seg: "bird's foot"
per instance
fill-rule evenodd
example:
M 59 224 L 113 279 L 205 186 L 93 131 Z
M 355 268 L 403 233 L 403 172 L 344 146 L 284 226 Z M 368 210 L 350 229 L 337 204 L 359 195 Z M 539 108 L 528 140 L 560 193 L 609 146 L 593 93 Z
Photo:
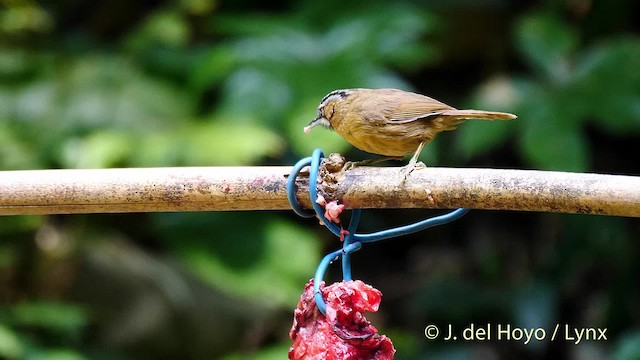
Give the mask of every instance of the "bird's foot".
M 359 166 L 365 165 L 367 164 L 363 164 L 362 165 L 363 161 L 346 161 L 342 169 L 342 171 L 346 171 L 351 170 Z
M 409 163 L 401 168 L 400 169 L 399 173 L 401 177 L 401 182 L 402 186 L 404 186 L 406 182 L 407 178 L 413 171 L 427 168 L 427 166 L 422 162 L 410 161 Z

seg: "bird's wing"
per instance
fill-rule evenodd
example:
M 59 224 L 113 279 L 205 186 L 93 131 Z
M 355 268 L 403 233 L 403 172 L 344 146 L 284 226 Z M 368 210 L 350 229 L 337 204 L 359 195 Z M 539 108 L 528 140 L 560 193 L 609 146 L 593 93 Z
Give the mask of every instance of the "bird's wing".
M 369 122 L 377 125 L 392 124 L 399 124 L 408 123 L 420 120 L 427 120 L 439 115 L 444 111 L 456 110 L 449 106 L 432 98 L 419 94 L 390 89 L 369 90 L 375 92 L 360 103 L 360 115 Z
M 387 107 L 387 110 L 385 114 L 387 121 L 396 124 L 408 123 L 419 120 L 425 120 L 442 114 L 443 111 L 454 110 L 456 109 L 443 103 L 428 97 L 416 94 L 412 94 L 416 96 L 405 96 L 396 100 L 392 106 Z
M 408 115 L 397 117 L 387 119 L 387 121 L 395 124 L 400 124 L 407 123 L 423 119 L 427 119 L 427 118 L 439 115 L 443 112 L 441 111 L 436 111 L 432 112 L 426 113 L 421 113 L 417 115 L 414 116 Z

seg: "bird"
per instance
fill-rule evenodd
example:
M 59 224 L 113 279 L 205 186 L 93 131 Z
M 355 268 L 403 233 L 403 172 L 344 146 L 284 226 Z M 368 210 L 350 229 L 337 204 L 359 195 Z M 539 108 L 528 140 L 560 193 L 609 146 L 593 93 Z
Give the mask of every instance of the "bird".
M 425 167 L 422 163 L 418 164 L 418 157 L 426 145 L 433 140 L 439 132 L 455 130 L 457 125 L 468 119 L 495 120 L 511 120 L 518 117 L 510 113 L 478 110 L 460 110 L 427 96 L 402 90 L 385 88 L 377 89 L 354 88 L 334 90 L 322 98 L 318 107 L 316 116 L 303 130 L 307 134 L 317 125 L 333 130 L 355 147 L 366 152 L 382 155 L 387 159 L 402 159 L 413 152 L 412 158 L 405 167 L 406 175 L 418 167 Z

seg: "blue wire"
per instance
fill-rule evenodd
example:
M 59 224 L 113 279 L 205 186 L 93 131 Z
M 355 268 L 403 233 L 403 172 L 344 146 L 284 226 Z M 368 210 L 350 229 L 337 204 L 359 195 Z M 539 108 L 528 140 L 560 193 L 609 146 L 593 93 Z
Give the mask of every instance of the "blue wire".
M 326 271 L 329 265 L 342 254 L 344 256 L 359 250 L 362 246 L 362 244 L 358 242 L 355 242 L 341 249 L 328 254 L 322 259 L 316 271 L 314 278 L 314 297 L 319 311 L 324 315 L 326 314 L 326 304 L 324 300 L 320 289 L 320 285 L 323 280 Z
M 349 246 L 353 241 L 356 229 L 359 222 L 361 213 L 361 209 L 353 209 L 350 223 L 348 229 L 348 234 L 344 237 L 343 250 Z M 342 257 L 342 262 L 343 278 L 346 282 L 352 280 L 351 263 L 350 254 L 345 252 Z
M 424 230 L 433 227 L 451 222 L 456 220 L 468 213 L 471 209 L 461 208 L 445 214 L 430 218 L 411 224 L 367 234 L 354 234 L 354 240 L 364 243 L 370 243 L 410 234 Z
M 410 234 L 436 226 L 445 224 L 458 219 L 468 213 L 471 209 L 460 208 L 448 213 L 427 219 L 411 224 L 367 234 L 355 234 L 361 214 L 361 209 L 353 209 L 349 226 L 341 249 L 328 254 L 321 260 L 314 277 L 314 296 L 318 309 L 322 314 L 326 314 L 326 305 L 319 287 L 329 265 L 342 254 L 342 265 L 343 279 L 349 282 L 352 278 L 350 254 L 361 249 L 363 243 L 370 243 Z M 293 168 L 287 180 L 287 197 L 290 204 L 295 213 L 302 217 L 312 217 L 316 215 L 327 228 L 336 236 L 340 236 L 342 229 L 325 217 L 323 207 L 315 201 L 318 197 L 317 188 L 320 163 L 324 155 L 321 149 L 314 149 L 312 156 L 300 160 Z M 300 170 L 310 164 L 309 185 L 310 199 L 314 212 L 310 212 L 304 209 L 297 200 L 295 182 Z
M 315 212 L 310 212 L 302 208 L 296 197 L 296 192 L 297 188 L 295 184 L 295 181 L 300 171 L 306 166 L 311 164 L 311 157 L 307 157 L 302 159 L 295 164 L 292 170 L 287 179 L 286 190 L 289 203 L 295 213 L 300 216 L 306 218 L 313 217 L 315 214 Z

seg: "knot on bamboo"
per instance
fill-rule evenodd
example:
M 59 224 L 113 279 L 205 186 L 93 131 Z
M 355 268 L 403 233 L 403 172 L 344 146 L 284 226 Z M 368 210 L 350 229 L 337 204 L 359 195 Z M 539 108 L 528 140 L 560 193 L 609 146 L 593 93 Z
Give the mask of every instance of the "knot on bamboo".
M 340 200 L 337 195 L 340 181 L 344 178 L 345 175 L 344 168 L 347 163 L 345 157 L 338 153 L 331 153 L 330 155 L 322 160 L 320 166 L 318 180 L 320 186 L 318 188 L 319 194 L 323 196 L 328 202 L 336 200 Z

